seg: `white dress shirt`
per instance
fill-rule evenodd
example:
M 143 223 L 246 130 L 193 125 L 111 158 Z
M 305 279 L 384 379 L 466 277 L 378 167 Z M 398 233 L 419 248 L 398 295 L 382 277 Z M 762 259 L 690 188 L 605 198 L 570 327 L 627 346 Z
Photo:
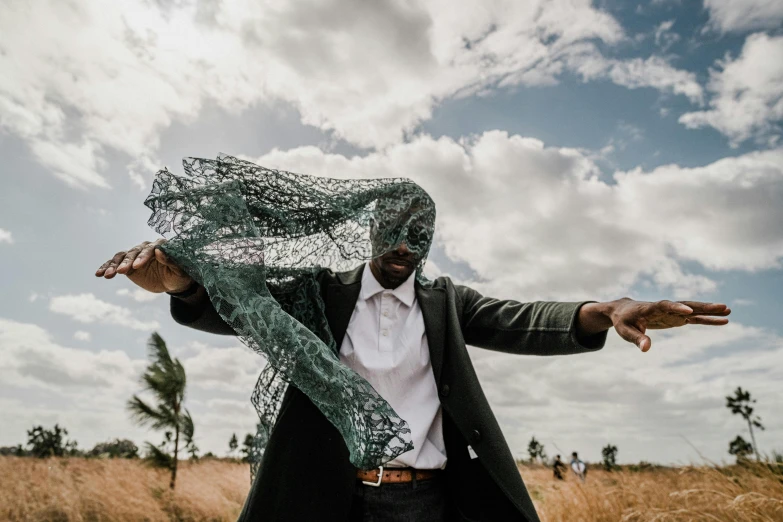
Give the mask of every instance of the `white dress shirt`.
M 340 360 L 368 381 L 373 387 L 410 426 L 414 448 L 389 462 L 385 467 L 411 467 L 421 469 L 443 469 L 446 464 L 446 454 L 442 430 L 442 410 L 432 369 L 422 313 L 415 296 L 415 272 L 403 283 L 393 290 L 383 288 L 372 273 L 368 262 L 363 271 L 360 293 L 340 349 Z

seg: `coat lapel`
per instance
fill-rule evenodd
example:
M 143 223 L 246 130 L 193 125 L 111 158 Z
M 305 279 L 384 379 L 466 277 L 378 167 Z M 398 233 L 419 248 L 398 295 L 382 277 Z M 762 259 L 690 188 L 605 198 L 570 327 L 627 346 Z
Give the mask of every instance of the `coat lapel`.
M 437 387 L 440 388 L 441 376 L 443 364 L 444 352 L 445 317 L 446 293 L 444 288 L 425 288 L 416 283 L 416 290 L 417 299 L 422 312 L 430 354 L 431 363 Z
M 365 265 L 363 264 L 355 269 L 348 272 L 338 274 L 338 283 L 328 284 L 326 295 L 326 317 L 335 342 L 335 350 L 338 354 L 360 292 L 362 275 Z

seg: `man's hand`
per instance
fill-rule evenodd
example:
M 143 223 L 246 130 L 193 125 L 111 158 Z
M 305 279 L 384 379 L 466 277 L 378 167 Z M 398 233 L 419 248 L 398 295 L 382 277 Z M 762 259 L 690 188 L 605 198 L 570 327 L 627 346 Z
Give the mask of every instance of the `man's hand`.
M 644 352 L 650 349 L 652 341 L 646 334 L 647 329 L 662 329 L 683 326 L 687 324 L 695 324 L 719 326 L 729 323 L 726 318 L 732 311 L 724 304 L 685 301 L 675 302 L 671 301 L 645 302 L 635 301 L 627 298 L 605 303 L 587 303 L 580 308 L 578 322 L 579 335 L 590 335 L 607 329 L 612 326 L 622 338 L 636 345 Z
M 155 248 L 167 241 L 164 239 L 159 239 L 153 242 L 146 241 L 126 251 L 120 251 L 99 267 L 94 275 L 111 279 L 117 274 L 124 274 L 133 282 L 145 290 L 156 293 L 183 291 L 189 287 L 193 280 L 184 270 L 166 256 L 164 252 Z

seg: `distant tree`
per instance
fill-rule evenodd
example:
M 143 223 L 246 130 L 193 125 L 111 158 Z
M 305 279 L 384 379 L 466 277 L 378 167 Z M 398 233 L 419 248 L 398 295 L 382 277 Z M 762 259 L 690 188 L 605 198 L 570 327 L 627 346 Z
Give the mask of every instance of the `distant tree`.
M 174 489 L 176 480 L 179 451 L 184 440 L 185 449 L 189 450 L 193 445 L 194 425 L 190 413 L 183 406 L 186 388 L 186 376 L 184 368 L 178 359 L 172 359 L 164 341 L 158 333 L 153 333 L 148 342 L 148 354 L 152 361 L 141 378 L 145 391 L 151 392 L 156 401 L 156 405 L 150 405 L 135 395 L 128 401 L 128 408 L 137 424 L 149 425 L 156 430 L 166 430 L 163 442 L 157 446 L 146 442 L 146 458 L 155 465 L 171 469 L 170 489 Z
M 252 458 L 254 451 L 255 436 L 249 432 L 245 437 L 243 441 L 242 447 L 240 451 L 242 453 L 244 462 L 250 462 Z
M 237 433 L 233 433 L 231 438 L 229 442 L 229 453 L 232 457 L 233 456 L 238 447 L 238 440 L 236 434 Z
M 734 440 L 729 443 L 729 454 L 736 456 L 738 461 L 745 459 L 749 455 L 753 453 L 753 446 L 749 442 L 745 441 L 742 437 L 738 435 Z
M 133 441 L 126 439 L 116 439 L 114 440 L 96 444 L 87 454 L 89 456 L 96 457 L 119 458 L 138 458 L 139 449 Z
M 199 449 L 195 444 L 191 442 L 191 443 L 187 445 L 187 451 L 190 456 L 191 460 L 198 460 L 199 458 L 199 454 L 198 456 Z
M 732 414 L 739 414 L 747 421 L 752 441 L 752 449 L 756 456 L 756 461 L 760 460 L 757 446 L 753 429 L 754 426 L 761 430 L 765 429 L 761 422 L 759 415 L 753 415 L 754 409 L 751 405 L 756 403 L 756 399 L 752 399 L 749 391 L 745 391 L 739 386 L 735 391 L 734 396 L 726 396 L 727 403 L 726 407 L 732 411 Z
M 20 443 L 16 446 L 8 446 L 0 447 L 0 455 L 5 456 L 26 456 L 27 452 Z
M 532 437 L 527 449 L 528 453 L 530 457 L 530 461 L 533 462 L 538 458 L 543 463 L 547 457 L 545 451 L 544 446 L 535 439 L 535 437 Z
M 56 424 L 52 430 L 48 430 L 40 426 L 36 426 L 27 432 L 28 438 L 27 446 L 30 447 L 29 454 L 34 457 L 43 458 L 55 456 L 60 457 L 67 455 L 75 455 L 79 453 L 76 442 L 71 440 L 66 442 L 65 438 L 68 434 L 67 430 Z
M 611 471 L 616 467 L 616 457 L 618 450 L 616 446 L 609 444 L 602 449 L 603 464 L 606 471 Z

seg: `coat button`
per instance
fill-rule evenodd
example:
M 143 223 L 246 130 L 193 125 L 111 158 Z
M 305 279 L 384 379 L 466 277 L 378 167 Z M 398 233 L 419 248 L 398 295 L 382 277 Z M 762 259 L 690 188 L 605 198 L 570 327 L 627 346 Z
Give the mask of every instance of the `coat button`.
M 481 435 L 480 431 L 476 429 L 475 431 L 474 429 L 471 435 L 471 442 L 474 444 L 478 443 L 481 439 Z
M 442 386 L 441 390 L 441 394 L 443 397 L 447 397 L 448 396 L 450 392 L 450 388 L 448 384 L 446 384 Z

